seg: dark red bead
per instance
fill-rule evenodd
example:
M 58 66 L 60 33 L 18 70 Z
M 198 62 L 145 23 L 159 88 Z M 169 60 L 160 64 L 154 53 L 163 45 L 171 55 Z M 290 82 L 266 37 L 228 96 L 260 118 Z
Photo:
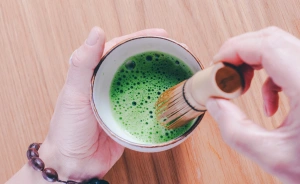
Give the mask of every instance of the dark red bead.
M 39 157 L 38 151 L 36 149 L 32 148 L 30 148 L 29 150 L 28 148 L 27 155 L 28 160 L 29 160 L 33 157 Z
M 32 167 L 36 170 L 41 171 L 43 171 L 45 166 L 44 162 L 39 158 L 38 157 L 34 157 L 32 158 L 31 158 L 29 162 Z
M 32 148 L 38 151 L 40 147 L 41 144 L 39 143 L 32 143 L 29 147 L 28 149 L 31 149 Z
M 43 178 L 48 181 L 50 182 L 54 182 L 58 181 L 58 175 L 56 171 L 54 169 L 50 168 L 45 168 L 42 173 Z

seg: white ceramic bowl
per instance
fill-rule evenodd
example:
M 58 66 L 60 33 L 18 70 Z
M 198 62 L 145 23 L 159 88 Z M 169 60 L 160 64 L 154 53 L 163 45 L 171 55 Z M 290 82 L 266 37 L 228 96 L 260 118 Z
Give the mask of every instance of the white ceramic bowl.
M 92 88 L 92 94 L 91 99 L 93 110 L 98 121 L 103 130 L 114 140 L 125 147 L 134 150 L 142 152 L 158 152 L 173 148 L 183 142 L 187 138 L 200 122 L 204 114 L 197 118 L 191 128 L 181 136 L 167 142 L 155 144 L 149 144 L 141 142 L 133 138 L 124 131 L 118 124 L 113 116 L 111 109 L 109 93 L 111 84 L 115 74 L 118 69 L 124 62 L 127 58 L 140 53 L 150 51 L 158 51 L 170 54 L 182 60 L 194 73 L 204 68 L 192 53 L 178 43 L 172 40 L 166 38 L 147 36 L 145 37 L 141 37 L 133 38 L 118 44 L 105 54 L 100 61 L 94 72 L 91 88 Z

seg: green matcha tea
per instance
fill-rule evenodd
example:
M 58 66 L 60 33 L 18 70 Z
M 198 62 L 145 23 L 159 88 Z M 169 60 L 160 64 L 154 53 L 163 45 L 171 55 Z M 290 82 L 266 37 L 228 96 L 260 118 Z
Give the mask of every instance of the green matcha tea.
M 185 64 L 179 59 L 171 55 L 160 52 L 154 51 L 139 54 L 126 59 L 122 66 L 117 71 L 113 79 L 110 89 L 110 95 L 111 107 L 113 111 L 113 115 L 116 120 L 123 129 L 132 136 L 142 142 L 149 143 L 162 143 L 173 139 L 183 134 L 192 126 L 192 122 L 180 128 L 169 130 L 158 124 L 155 115 L 155 103 L 160 95 L 162 93 L 169 88 L 192 76 L 192 72 L 186 64 Z

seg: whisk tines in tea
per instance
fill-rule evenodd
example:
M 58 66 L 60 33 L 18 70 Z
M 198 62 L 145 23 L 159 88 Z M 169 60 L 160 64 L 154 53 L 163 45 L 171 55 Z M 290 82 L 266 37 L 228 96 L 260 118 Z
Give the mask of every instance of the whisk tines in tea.
M 206 109 L 205 105 L 207 100 L 211 97 L 230 99 L 236 98 L 242 94 L 245 83 L 243 75 L 238 67 L 228 63 L 224 62 L 218 62 L 210 67 L 200 71 L 195 74 L 190 78 L 172 87 L 161 94 L 156 103 L 156 116 L 159 123 L 168 129 L 172 129 L 177 128 L 184 125 L 188 123 L 192 120 L 204 113 Z

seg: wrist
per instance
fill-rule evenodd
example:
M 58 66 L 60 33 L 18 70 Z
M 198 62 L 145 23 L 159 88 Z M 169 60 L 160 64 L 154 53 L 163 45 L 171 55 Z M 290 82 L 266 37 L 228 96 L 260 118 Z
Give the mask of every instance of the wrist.
M 18 184 L 16 183 L 29 184 L 35 183 L 42 184 L 49 184 L 42 176 L 41 172 L 36 171 L 27 163 L 9 180 L 4 184 Z
M 39 157 L 45 164 L 45 168 L 50 168 L 54 169 L 57 173 L 58 175 L 58 179 L 61 180 L 65 181 L 69 180 L 80 181 L 88 178 L 86 178 L 78 177 L 77 172 L 76 174 L 73 168 L 77 168 L 76 163 L 75 161 L 72 166 L 68 158 L 61 154 L 59 150 L 55 144 L 51 144 L 49 141 L 45 140 L 41 145 L 39 151 Z
M 31 153 L 27 151 L 27 157 L 31 158 L 10 180 L 5 183 L 8 184 L 14 184 L 18 183 L 29 184 L 35 183 L 44 184 L 49 184 L 50 178 L 53 183 L 55 181 L 64 183 L 68 181 L 72 183 L 78 183 L 76 182 L 83 183 L 81 182 L 88 183 L 95 183 L 108 184 L 108 182 L 101 180 L 94 176 L 90 177 L 84 174 L 84 168 L 83 168 L 75 162 L 75 163 L 70 165 L 71 162 L 66 159 L 64 160 L 62 156 L 53 145 L 45 141 L 40 147 L 35 145 L 30 147 Z M 53 173 L 57 172 L 57 176 L 56 174 L 50 176 L 44 173 L 46 170 L 50 170 L 53 169 L 52 172 Z M 38 163 L 45 163 L 43 164 L 37 164 L 37 162 L 34 162 L 33 159 L 38 159 L 41 161 Z M 76 169 L 67 169 L 71 166 Z M 33 154 L 32 149 L 37 151 Z M 52 169 L 46 169 L 50 167 Z M 54 181 L 53 178 L 57 178 Z M 78 179 L 72 179 L 74 178 L 80 178 Z M 76 181 L 72 182 L 70 180 Z M 51 177 L 55 175 L 55 177 Z
M 101 173 L 100 175 L 92 175 L 90 171 L 94 170 L 91 166 L 87 165 L 83 159 L 81 159 L 67 155 L 63 154 L 63 153 L 56 144 L 54 144 L 46 139 L 43 143 L 39 149 L 39 157 L 45 164 L 45 168 L 51 168 L 55 170 L 57 172 L 59 181 L 60 180 L 67 181 L 67 180 L 78 181 L 76 182 L 86 181 L 92 178 L 97 178 L 102 179 L 103 175 L 104 175 L 105 171 L 101 172 L 101 170 L 97 169 L 97 173 Z

